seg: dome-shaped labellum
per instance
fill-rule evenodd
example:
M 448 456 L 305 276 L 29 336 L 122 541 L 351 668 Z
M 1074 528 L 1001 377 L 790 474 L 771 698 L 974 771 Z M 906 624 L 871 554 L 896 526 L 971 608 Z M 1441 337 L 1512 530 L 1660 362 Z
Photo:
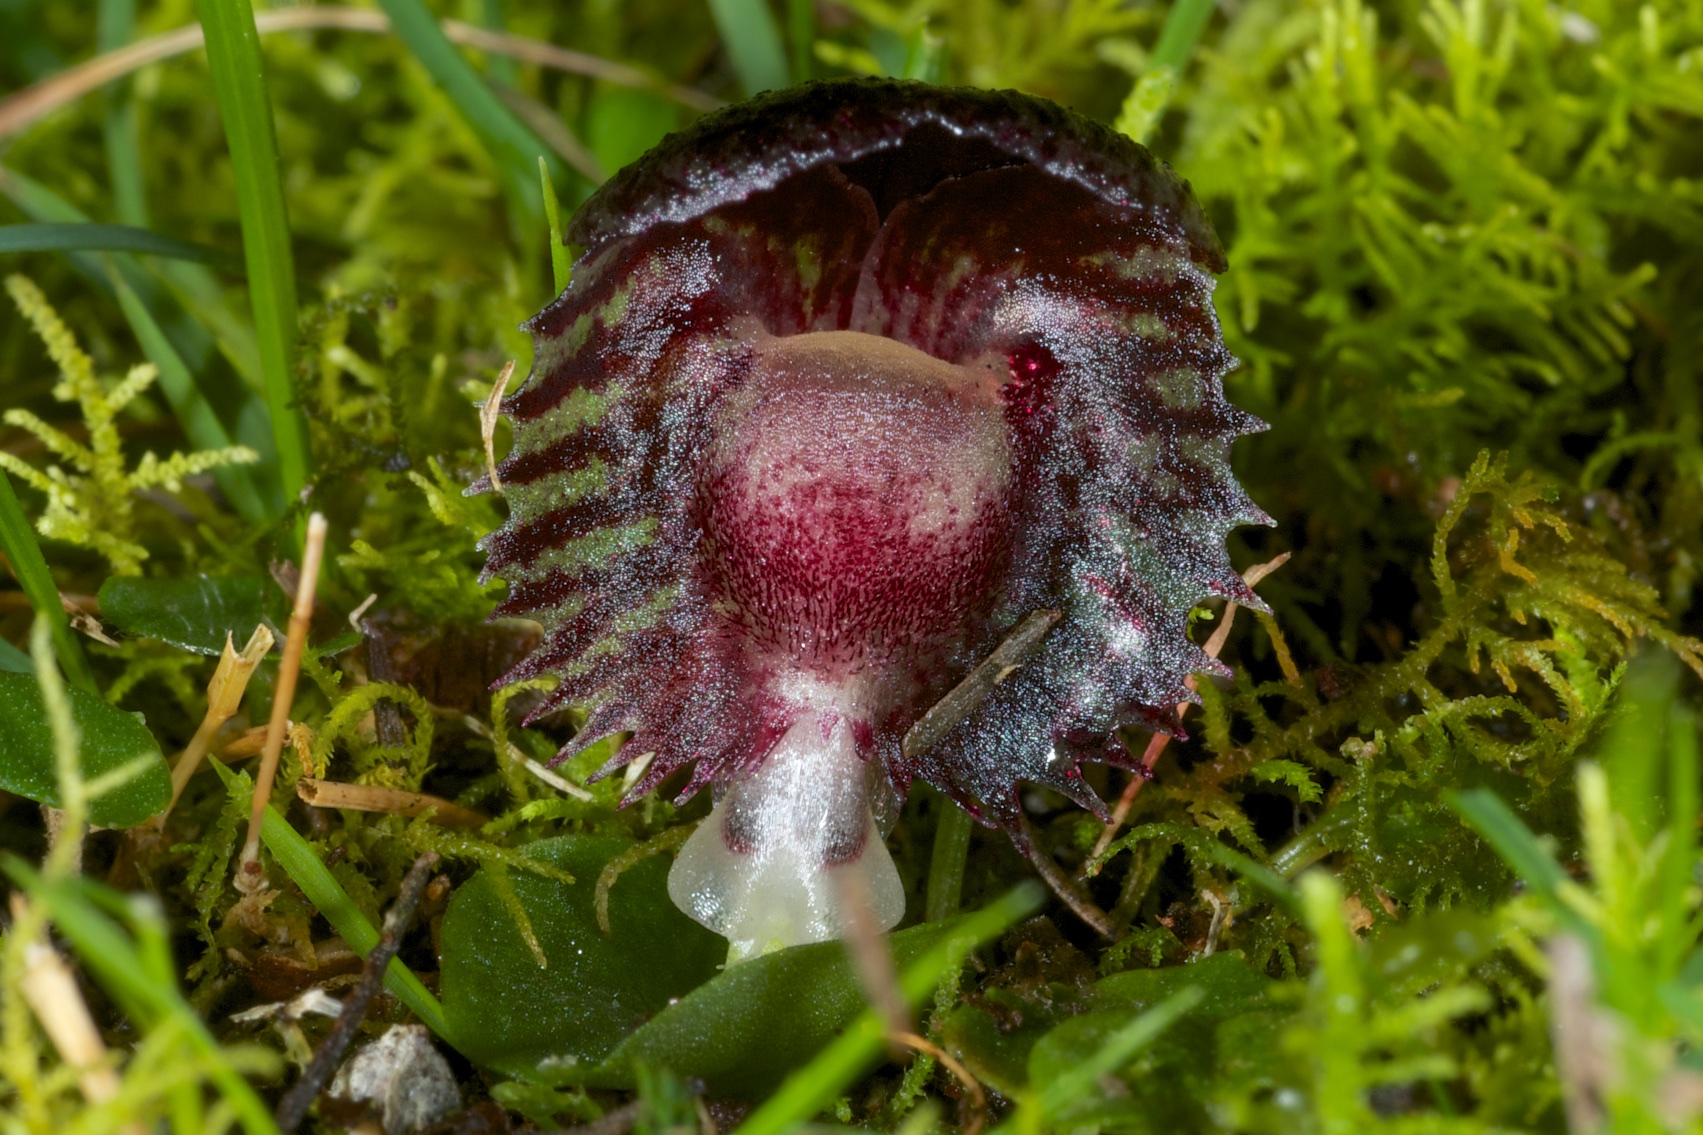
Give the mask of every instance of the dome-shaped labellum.
M 687 913 L 732 940 L 734 956 L 842 933 L 850 876 L 884 926 L 900 919 L 904 900 L 880 822 L 915 777 L 935 785 L 983 821 L 1015 828 L 1020 781 L 1044 785 L 1103 812 L 1078 770 L 1081 759 L 1130 763 L 1112 731 L 1127 723 L 1172 730 L 1187 674 L 1220 669 L 1185 636 L 1189 608 L 1208 594 L 1258 604 L 1228 563 L 1222 539 L 1232 526 L 1266 520 L 1231 477 L 1228 444 L 1260 424 L 1224 401 L 1220 380 L 1230 366 L 1210 300 L 1223 253 L 1187 185 L 1130 140 L 1038 98 L 892 81 L 812 83 L 732 107 L 667 140 L 596 193 L 572 221 L 567 239 L 584 248 L 569 288 L 529 324 L 537 346 L 531 378 L 506 403 L 515 445 L 499 469 L 512 515 L 488 541 L 488 573 L 511 583 L 499 612 L 542 621 L 543 643 L 508 679 L 557 674 L 560 684 L 538 713 L 576 702 L 595 707 L 564 756 L 618 730 L 632 735 L 603 773 L 648 756 L 635 796 L 691 765 L 682 799 L 713 783 L 719 802 L 676 860 L 670 891 Z

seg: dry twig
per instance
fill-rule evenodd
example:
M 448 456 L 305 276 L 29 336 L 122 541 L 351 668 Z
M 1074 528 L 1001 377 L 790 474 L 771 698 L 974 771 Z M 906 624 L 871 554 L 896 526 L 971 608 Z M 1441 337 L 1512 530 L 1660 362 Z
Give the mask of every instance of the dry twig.
M 430 811 L 434 822 L 447 827 L 478 828 L 489 822 L 486 816 L 434 795 L 381 786 L 353 784 L 302 776 L 296 784 L 297 797 L 310 806 L 416 817 Z
M 299 1126 L 311 1104 L 331 1076 L 355 1035 L 413 918 L 430 873 L 441 858 L 434 852 L 426 852 L 416 860 L 403 880 L 398 896 L 384 917 L 380 939 L 366 959 L 359 981 L 344 1003 L 338 1018 L 321 1042 L 297 1083 L 280 1099 L 276 1113 L 277 1126 L 287 1135 Z
M 986 1093 L 979 1081 L 968 1071 L 966 1067 L 937 1044 L 923 1036 L 908 1032 L 894 1032 L 888 1038 L 893 1042 L 930 1056 L 949 1071 L 965 1089 L 972 1103 L 972 1115 L 969 1123 L 962 1128 L 961 1135 L 978 1135 L 985 1125 L 988 1115 L 988 1103 Z
M 1154 733 L 1142 755 L 1139 765 L 1114 808 L 1112 816 L 1103 830 L 1089 856 L 1090 861 L 1097 858 L 1113 840 L 1125 821 L 1143 784 L 1152 779 L 1154 766 L 1170 740 L 1167 734 Z M 1232 601 L 1226 603 L 1222 618 L 1203 649 L 1209 657 L 1217 659 L 1227 640 L 1239 605 Z M 1253 566 L 1243 573 L 1243 579 L 1251 587 L 1281 567 L 1289 560 L 1291 553 L 1286 552 L 1267 562 Z M 1192 703 L 1182 702 L 1175 707 L 1179 720 Z M 1184 682 L 1192 690 L 1197 688 L 1196 677 L 1189 675 Z
M 247 836 L 238 865 L 235 886 L 246 895 L 258 891 L 265 881 L 258 859 L 262 823 L 286 737 L 288 720 L 313 607 L 314 596 L 327 533 L 327 524 L 322 514 L 313 513 L 308 522 L 301 571 L 298 579 L 295 601 L 289 621 L 261 763 L 257 774 Z

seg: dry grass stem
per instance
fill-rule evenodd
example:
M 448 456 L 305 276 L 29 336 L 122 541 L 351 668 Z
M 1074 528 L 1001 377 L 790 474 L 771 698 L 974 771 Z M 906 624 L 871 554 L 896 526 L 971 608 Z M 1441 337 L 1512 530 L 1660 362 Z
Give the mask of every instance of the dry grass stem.
M 59 108 L 148 65 L 200 49 L 205 41 L 202 29 L 198 23 L 154 36 L 93 58 L 0 100 L 0 140 L 16 134 Z M 723 106 L 722 100 L 685 86 L 660 81 L 638 68 L 528 38 L 489 30 L 455 20 L 442 20 L 441 27 L 451 42 L 556 70 L 591 76 L 618 85 L 650 90 L 701 112 Z M 381 11 L 348 7 L 314 6 L 255 12 L 255 26 L 261 35 L 284 31 L 335 30 L 389 35 L 393 25 Z
M 162 826 L 207 752 L 217 732 L 238 710 L 253 672 L 276 640 L 267 626 L 256 626 L 240 655 L 233 648 L 233 641 L 229 633 L 216 670 L 207 687 L 208 705 L 204 718 L 197 731 L 171 768 L 172 794 L 166 810 L 152 822 L 157 827 Z
M 565 794 L 585 802 L 592 802 L 595 798 L 591 791 L 569 780 L 532 759 L 524 756 L 511 742 L 509 746 L 511 759 L 518 759 L 527 771 L 545 783 Z
M 494 445 L 494 437 L 502 402 L 516 365 L 512 359 L 505 364 L 480 412 L 481 434 L 491 487 L 494 492 L 501 492 L 502 486 L 497 472 Z
M 290 616 L 260 768 L 257 774 L 247 836 L 237 870 L 236 887 L 244 893 L 254 893 L 264 884 L 264 878 L 258 860 L 261 827 L 286 736 L 288 720 L 313 607 L 314 596 L 327 534 L 327 524 L 322 514 L 314 513 L 309 519 L 294 605 Z
M 1055 608 L 1032 611 L 975 669 L 927 711 L 909 730 L 902 741 L 902 751 L 907 758 L 917 756 L 939 741 L 983 702 L 994 689 L 1033 655 L 1039 649 L 1047 634 L 1060 620 L 1063 613 Z
M 303 802 L 315 807 L 399 815 L 411 818 L 431 812 L 433 821 L 446 827 L 477 828 L 488 822 L 488 817 L 434 795 L 381 786 L 353 784 L 303 776 L 296 784 L 296 793 Z
M 1098 838 L 1089 856 L 1090 862 L 1100 856 L 1110 844 L 1125 822 L 1143 784 L 1152 779 L 1154 766 L 1171 738 L 1166 734 L 1154 733 L 1140 759 L 1139 766 L 1114 807 L 1112 816 Z M 1240 605 L 1232 601 L 1227 602 L 1221 620 L 1203 648 L 1208 657 L 1216 659 L 1223 649 Z M 1243 573 L 1243 579 L 1251 588 L 1287 563 L 1292 553 L 1284 552 L 1270 561 L 1252 566 Z M 1285 644 L 1280 650 L 1281 658 L 1287 661 L 1284 670 L 1287 679 L 1293 667 Z M 1179 720 L 1192 703 L 1182 702 L 1175 707 Z M 1198 688 L 1196 678 L 1191 674 L 1184 681 L 1191 690 Z M 1276 624 L 1273 620 L 1269 625 L 1275 630 Z M 1293 679 L 1298 683 L 1298 672 Z
M 78 1083 L 85 1098 L 95 1106 L 116 1097 L 122 1085 L 72 971 L 58 952 L 40 936 L 24 946 L 24 967 L 19 990 L 63 1061 L 78 1072 Z M 16 892 L 10 897 L 14 927 L 28 923 L 26 900 Z M 143 1135 L 145 1128 L 133 1123 L 119 1128 L 123 1135 Z
M 1080 884 L 1067 876 L 1040 841 L 1036 831 L 1026 812 L 1020 811 L 1018 817 L 1023 839 L 1023 851 L 1047 887 L 1083 922 L 1108 941 L 1115 940 L 1118 935 L 1111 917 L 1093 902 Z

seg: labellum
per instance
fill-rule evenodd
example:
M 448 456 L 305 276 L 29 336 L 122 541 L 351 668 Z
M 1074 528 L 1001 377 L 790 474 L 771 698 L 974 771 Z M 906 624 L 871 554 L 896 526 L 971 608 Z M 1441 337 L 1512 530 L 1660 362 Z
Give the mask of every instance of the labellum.
M 1130 140 L 1036 97 L 891 81 L 812 83 L 731 108 L 669 138 L 602 188 L 570 223 L 568 241 L 584 248 L 567 290 L 530 323 L 537 354 L 529 381 L 505 403 L 516 441 L 499 472 L 512 506 L 509 522 L 489 538 L 487 571 L 512 585 L 499 613 L 540 619 L 545 638 L 509 679 L 555 674 L 561 683 L 537 712 L 579 702 L 595 707 L 564 757 L 615 731 L 632 735 L 603 773 L 648 756 L 635 797 L 690 765 L 681 800 L 713 784 L 718 803 L 678 856 L 669 889 L 686 913 L 730 939 L 736 956 L 842 934 L 854 900 L 888 928 L 903 915 L 903 890 L 883 842 L 884 819 L 915 777 L 934 785 L 983 821 L 1017 832 L 1020 782 L 1044 785 L 1102 812 L 1079 762 L 1133 763 L 1113 732 L 1126 723 L 1172 730 L 1187 674 L 1220 669 L 1184 633 L 1190 607 L 1209 594 L 1259 605 L 1229 565 L 1222 539 L 1233 525 L 1266 520 L 1231 477 L 1228 444 L 1260 424 L 1224 401 L 1220 379 L 1230 366 L 1210 301 L 1223 252 L 1187 185 Z

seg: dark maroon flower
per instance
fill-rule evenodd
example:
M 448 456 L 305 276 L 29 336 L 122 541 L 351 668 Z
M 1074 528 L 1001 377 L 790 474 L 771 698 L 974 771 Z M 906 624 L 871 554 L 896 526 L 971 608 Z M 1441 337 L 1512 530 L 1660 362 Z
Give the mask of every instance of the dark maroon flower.
M 836 935 L 844 927 L 835 879 L 859 872 L 884 923 L 897 922 L 904 901 L 875 816 L 920 776 L 985 821 L 1015 824 L 1018 782 L 1041 783 L 1099 810 L 1077 767 L 1083 758 L 1129 764 L 1112 730 L 1129 723 L 1170 730 L 1190 672 L 1219 670 L 1184 634 L 1189 608 L 1207 594 L 1258 603 L 1229 566 L 1222 538 L 1235 525 L 1266 520 L 1231 477 L 1228 444 L 1259 424 L 1224 401 L 1220 379 L 1230 366 L 1209 297 L 1223 253 L 1187 185 L 1130 140 L 1038 98 L 889 81 L 815 83 L 732 107 L 669 139 L 603 187 L 573 219 L 567 238 L 585 249 L 567 291 L 531 322 L 537 355 L 529 382 L 507 402 L 515 445 L 500 470 L 513 513 L 488 544 L 488 571 L 512 584 L 501 612 L 543 620 L 544 644 L 508 677 L 561 676 L 542 712 L 569 702 L 596 705 L 567 754 L 617 730 L 634 734 L 606 770 L 651 755 L 634 794 L 695 763 L 682 798 L 713 782 L 721 801 L 678 859 L 670 889 L 691 915 L 734 940 L 735 953 Z

